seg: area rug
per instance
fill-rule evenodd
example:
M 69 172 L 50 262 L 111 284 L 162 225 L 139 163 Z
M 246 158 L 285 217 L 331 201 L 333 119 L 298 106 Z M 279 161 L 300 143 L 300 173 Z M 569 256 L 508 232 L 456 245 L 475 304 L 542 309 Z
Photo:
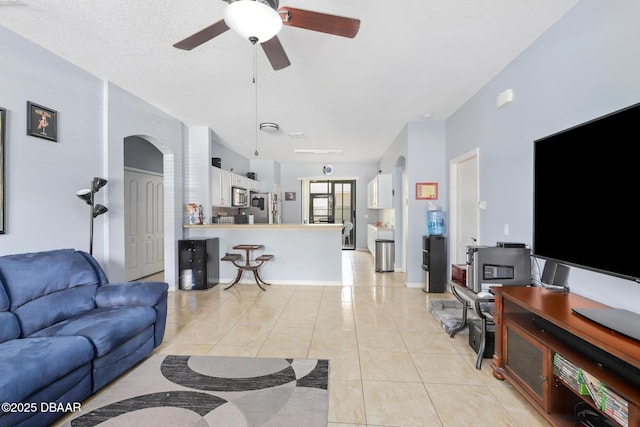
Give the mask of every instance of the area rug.
M 96 426 L 194 426 L 198 427 L 215 426 L 279 426 L 326 426 L 328 421 L 328 360 L 197 356 L 154 355 L 83 404 L 81 413 L 63 425 L 73 427 Z

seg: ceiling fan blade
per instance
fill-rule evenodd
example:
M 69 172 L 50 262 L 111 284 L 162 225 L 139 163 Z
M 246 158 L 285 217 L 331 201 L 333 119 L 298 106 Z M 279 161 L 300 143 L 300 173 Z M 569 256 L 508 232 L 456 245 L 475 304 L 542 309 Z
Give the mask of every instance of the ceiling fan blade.
M 283 24 L 344 37 L 354 38 L 358 32 L 360 25 L 360 20 L 356 19 L 343 17 L 283 6 L 277 10 L 283 18 Z
M 190 36 L 179 42 L 173 45 L 174 47 L 185 50 L 191 50 L 203 44 L 230 29 L 229 28 L 223 19 Z
M 275 36 L 269 40 L 265 42 L 261 43 L 261 45 L 274 70 L 279 70 L 288 67 L 290 63 L 285 51 L 277 36 Z

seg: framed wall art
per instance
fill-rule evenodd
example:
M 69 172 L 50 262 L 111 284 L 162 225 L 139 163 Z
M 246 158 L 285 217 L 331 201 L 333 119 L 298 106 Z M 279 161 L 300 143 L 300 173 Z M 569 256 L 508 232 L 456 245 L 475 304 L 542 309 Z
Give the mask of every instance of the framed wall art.
M 431 183 L 416 183 L 416 200 L 438 200 L 438 183 L 429 182 Z
M 5 225 L 5 196 L 4 198 L 5 190 L 4 167 L 4 154 L 5 138 L 6 116 L 6 110 L 0 107 L 0 234 L 4 234 L 6 232 Z
M 58 113 L 54 110 L 44 107 L 28 101 L 27 104 L 27 135 L 46 139 L 54 142 L 58 142 L 58 127 L 57 123 L 58 119 Z
M 285 200 L 290 201 L 295 201 L 296 199 L 296 192 L 285 192 Z

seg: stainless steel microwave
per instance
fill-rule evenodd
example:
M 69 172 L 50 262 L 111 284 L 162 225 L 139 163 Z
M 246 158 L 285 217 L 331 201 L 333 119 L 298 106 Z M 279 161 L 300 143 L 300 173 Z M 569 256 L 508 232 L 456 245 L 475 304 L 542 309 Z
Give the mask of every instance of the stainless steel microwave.
M 249 207 L 249 193 L 247 189 L 236 187 L 232 187 L 232 207 Z

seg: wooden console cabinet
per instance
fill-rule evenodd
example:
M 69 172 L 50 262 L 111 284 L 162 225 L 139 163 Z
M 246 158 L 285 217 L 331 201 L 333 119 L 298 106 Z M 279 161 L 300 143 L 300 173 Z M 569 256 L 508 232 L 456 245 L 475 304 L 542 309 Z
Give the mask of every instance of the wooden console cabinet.
M 582 307 L 605 308 L 602 304 L 571 293 L 555 293 L 541 287 L 492 287 L 495 298 L 494 320 L 496 325 L 495 350 L 492 366 L 494 377 L 508 380 L 553 426 L 577 426 L 582 425 L 573 417 L 575 405 L 585 401 L 595 410 L 605 415 L 617 425 L 640 427 L 640 388 L 637 382 L 640 377 L 640 342 L 614 332 L 572 312 L 572 308 Z M 628 408 L 617 411 L 616 416 L 625 413 L 626 420 L 616 422 L 615 417 L 598 408 L 589 394 L 575 389 L 574 385 L 554 373 L 554 358 L 556 354 L 569 364 L 597 378 L 605 387 L 606 391 L 619 398 Z

